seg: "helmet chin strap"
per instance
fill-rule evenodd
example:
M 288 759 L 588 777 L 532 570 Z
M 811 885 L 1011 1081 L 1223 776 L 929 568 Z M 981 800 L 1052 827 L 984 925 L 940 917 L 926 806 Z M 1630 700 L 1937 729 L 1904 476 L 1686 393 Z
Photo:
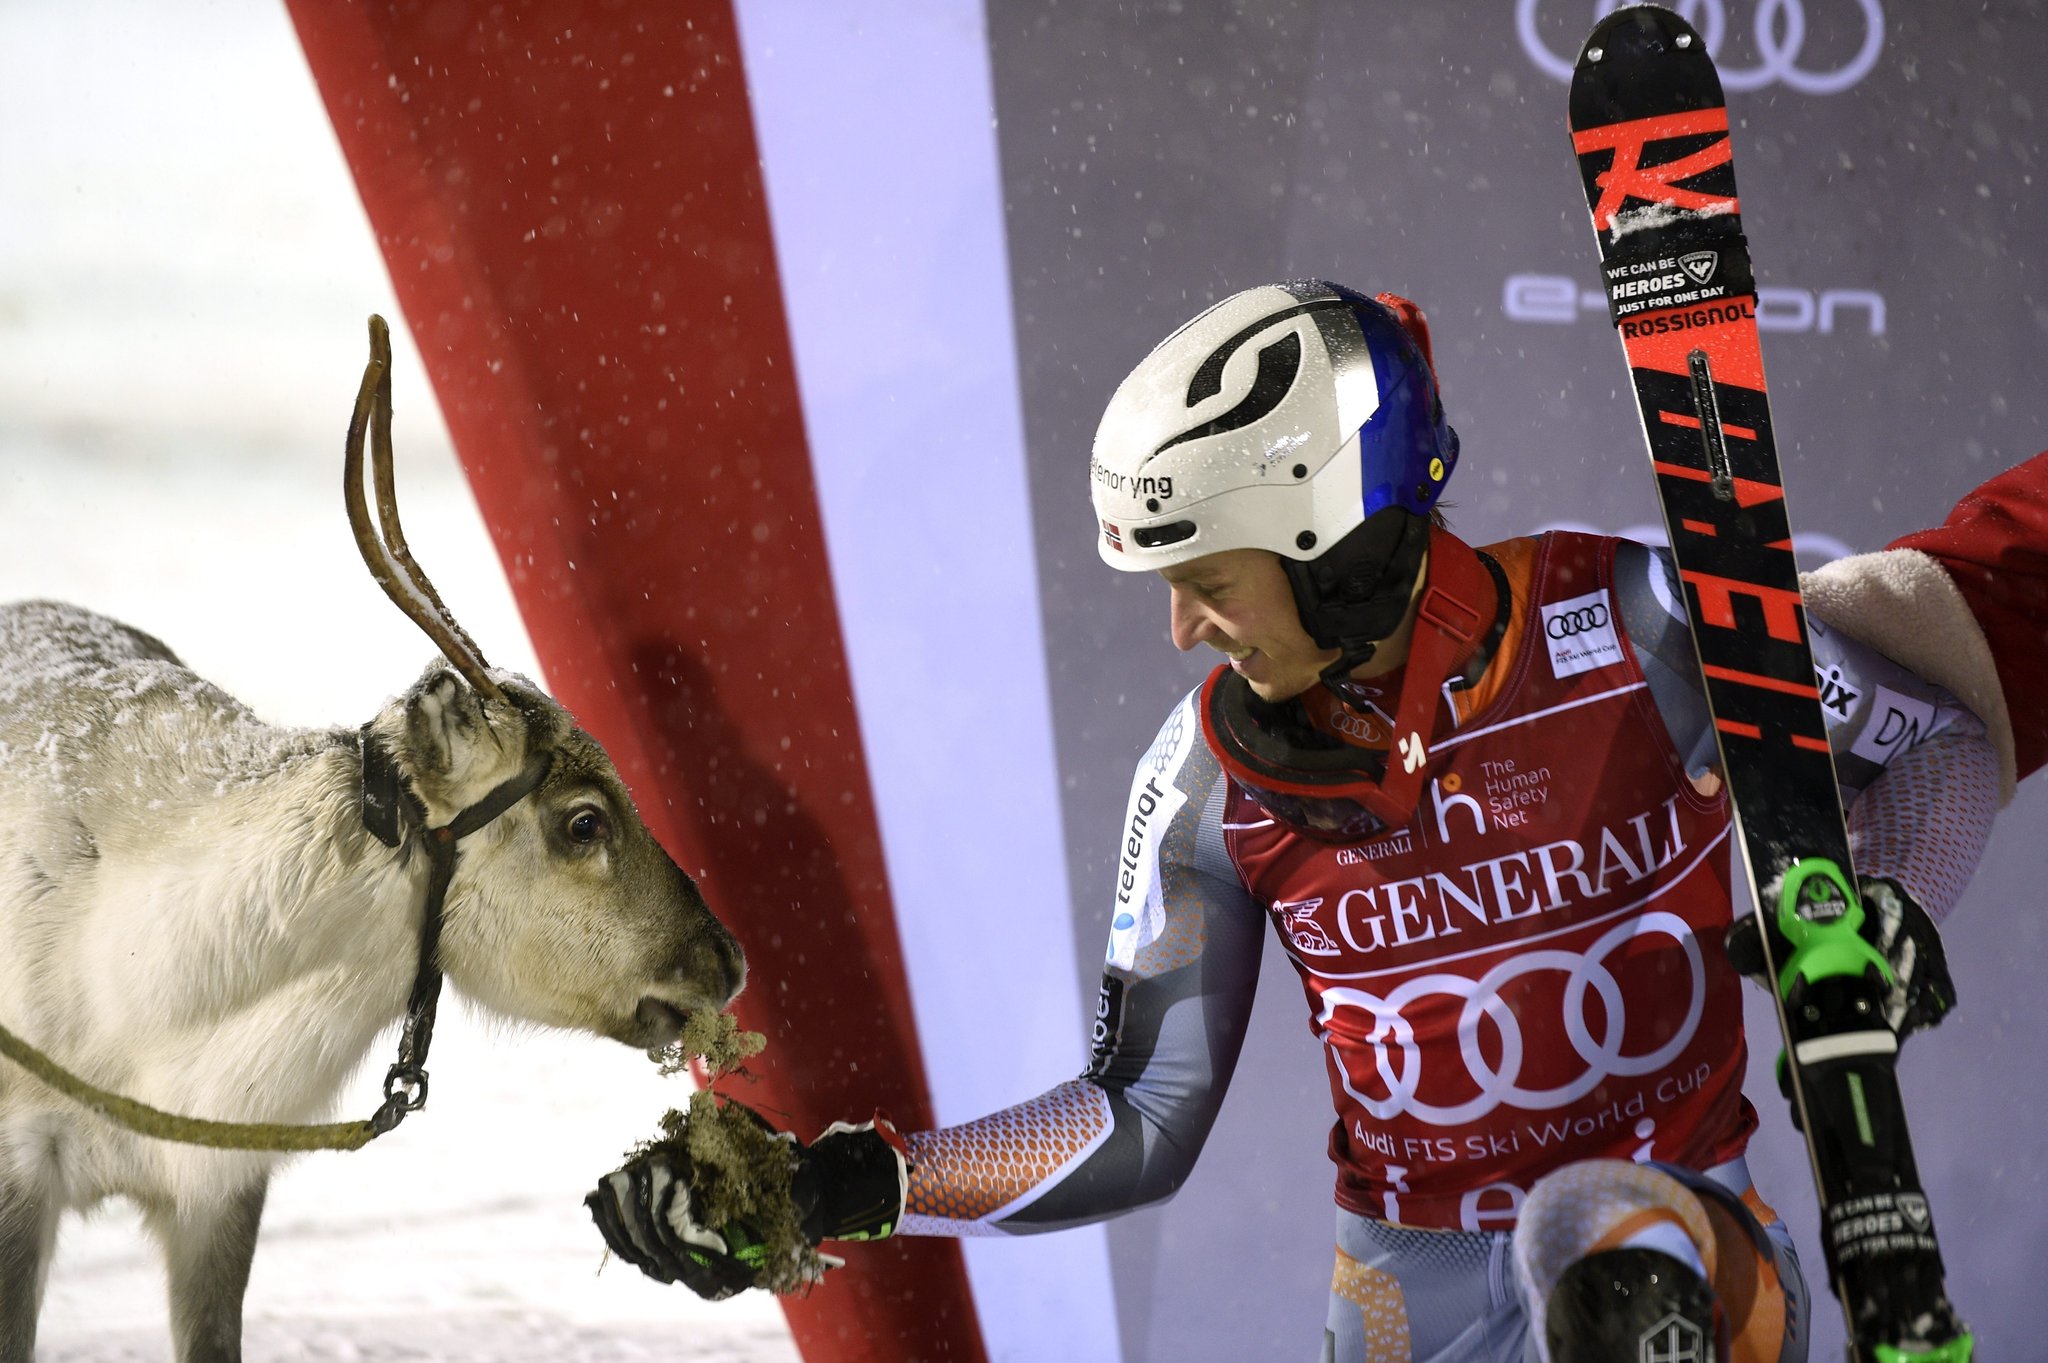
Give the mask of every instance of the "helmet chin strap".
M 1303 626 L 1317 647 L 1337 649 L 1337 658 L 1322 670 L 1319 679 L 1338 691 L 1352 671 L 1374 657 L 1383 640 L 1396 631 L 1407 614 L 1434 528 L 1428 518 L 1397 507 L 1384 507 L 1356 527 L 1318 560 L 1282 560 Z
M 1357 795 L 1369 810 L 1390 828 L 1405 825 L 1417 804 L 1428 755 L 1426 735 L 1432 732 L 1441 687 L 1471 655 L 1491 622 L 1498 595 L 1492 578 L 1476 552 L 1449 533 L 1431 525 L 1426 585 L 1417 607 L 1384 774 L 1379 782 L 1363 784 Z M 1348 705 L 1349 671 L 1359 663 L 1346 661 L 1355 650 L 1347 646 L 1342 657 L 1322 674 L 1326 684 Z M 1363 657 L 1371 658 L 1375 646 L 1367 645 Z

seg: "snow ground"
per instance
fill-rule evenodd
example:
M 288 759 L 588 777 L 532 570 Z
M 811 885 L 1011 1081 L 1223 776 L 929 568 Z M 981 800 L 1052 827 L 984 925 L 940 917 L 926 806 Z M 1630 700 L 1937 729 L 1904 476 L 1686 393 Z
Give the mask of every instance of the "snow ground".
M 418 675 L 434 648 L 374 590 L 348 536 L 339 497 L 340 439 L 366 350 L 365 314 L 400 318 L 364 218 L 281 4 L 266 0 L 163 6 L 132 0 L 0 5 L 0 175 L 10 206 L 0 217 L 0 601 L 43 595 L 85 603 L 161 636 L 190 664 L 278 723 L 355 726 Z M 595 1038 L 514 1029 L 445 1003 L 431 1056 L 432 1101 L 398 1131 L 358 1153 L 305 1156 L 274 1179 L 247 1303 L 249 1360 L 482 1363 L 652 1359 L 787 1363 L 798 1358 L 776 1302 L 758 1293 L 714 1306 L 604 1259 L 581 1196 L 688 1088 L 637 1053 Z M 493 664 L 539 675 L 520 622 L 404 328 L 394 325 L 397 469 L 408 540 Z M 167 1312 L 157 1259 L 131 1210 L 116 1205 L 63 1226 L 40 1329 L 44 1363 L 156 1363 L 169 1357 Z M 396 1043 L 382 1039 L 337 1114 L 367 1116 Z

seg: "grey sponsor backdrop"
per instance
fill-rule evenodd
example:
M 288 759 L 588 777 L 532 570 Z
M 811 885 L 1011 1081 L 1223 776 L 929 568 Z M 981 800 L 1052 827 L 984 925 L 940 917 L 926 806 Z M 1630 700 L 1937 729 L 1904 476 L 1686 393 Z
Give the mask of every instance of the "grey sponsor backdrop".
M 1565 88 L 1557 75 L 1601 7 L 1563 0 L 1438 3 L 1144 3 L 1110 6 L 991 0 L 989 14 L 1035 518 L 1076 919 L 1075 968 L 1092 995 L 1106 929 L 1105 898 L 1130 767 L 1171 705 L 1210 665 L 1169 648 L 1163 588 L 1106 572 L 1095 559 L 1082 470 L 1094 423 L 1112 388 L 1153 343 L 1214 297 L 1267 280 L 1313 274 L 1414 296 L 1432 318 L 1444 391 L 1466 453 L 1450 492 L 1455 528 L 1477 543 L 1563 522 L 1619 531 L 1657 521 L 1618 344 L 1590 293 L 1594 249 L 1563 124 Z M 2048 337 L 2041 264 L 2048 198 L 2037 140 L 2048 101 L 2048 21 L 2040 4 L 1914 5 L 1895 0 L 1731 1 L 1686 11 L 1715 40 L 1730 82 L 1744 214 L 1764 292 L 1766 358 L 1793 511 L 1808 563 L 1930 523 L 1976 482 L 2048 443 L 2038 392 Z M 1313 1358 L 1331 1264 L 1327 1088 L 1293 973 L 1268 949 L 1258 1009 L 1226 1108 L 1193 1180 L 1174 1203 L 1118 1222 L 1111 1242 L 1129 1360 Z M 1965 1006 L 1948 1026 L 1910 1046 L 1903 1067 L 1925 1177 L 1945 1239 L 1952 1284 L 1993 1357 L 2031 1357 L 2045 1309 L 2032 1282 L 2048 1253 L 2040 1127 L 2048 1035 L 2035 1004 L 2048 856 L 2038 832 L 2048 800 L 2037 780 L 2001 816 L 1992 849 L 1947 935 Z M 1810 1272 L 1821 1272 L 1803 1156 L 1762 1069 L 1777 1050 L 1765 1010 L 1752 1006 L 1753 1093 L 1766 1119 L 1753 1151 L 1760 1182 L 1800 1232 Z M 1840 1356 L 1839 1313 L 1822 1299 L 1814 1357 Z

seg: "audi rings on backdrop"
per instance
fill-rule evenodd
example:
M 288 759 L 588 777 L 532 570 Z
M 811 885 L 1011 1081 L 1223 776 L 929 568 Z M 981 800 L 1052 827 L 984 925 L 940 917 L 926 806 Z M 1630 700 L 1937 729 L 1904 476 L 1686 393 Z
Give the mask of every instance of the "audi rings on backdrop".
M 1476 980 L 1440 972 L 1409 978 L 1384 998 L 1362 989 L 1335 986 L 1322 991 L 1318 1026 L 1328 1029 L 1339 1012 L 1351 1008 L 1366 1014 L 1371 1024 L 1362 1033 L 1389 1096 L 1377 1099 L 1361 1092 L 1341 1060 L 1337 1067 L 1346 1091 L 1374 1118 L 1383 1121 L 1406 1115 L 1440 1126 L 1460 1126 L 1488 1116 L 1504 1103 L 1529 1111 L 1552 1110 L 1577 1101 L 1610 1077 L 1639 1077 L 1661 1070 L 1682 1054 L 1697 1032 L 1707 998 L 1704 957 L 1694 928 L 1674 913 L 1659 910 L 1617 923 L 1582 953 L 1558 949 L 1513 953 Z M 1602 963 L 1617 948 L 1651 932 L 1671 938 L 1686 953 L 1691 991 L 1683 1022 L 1664 1045 L 1637 1057 L 1622 1054 L 1628 1019 L 1618 980 Z M 1545 1089 L 1524 1088 L 1519 1082 L 1524 1047 L 1520 1021 L 1500 997 L 1500 988 L 1518 977 L 1541 971 L 1562 971 L 1568 976 L 1562 1000 L 1562 1028 L 1587 1069 L 1568 1083 Z M 1478 1095 L 1455 1105 L 1439 1106 L 1419 1100 L 1423 1059 L 1403 1010 L 1413 1001 L 1442 993 L 1464 1000 L 1457 1026 L 1460 1056 Z M 1480 1047 L 1481 1016 L 1492 1022 L 1501 1040 L 1499 1068 L 1489 1065 Z M 1589 989 L 1598 995 L 1605 1016 L 1605 1035 L 1595 1039 L 1585 1006 Z
M 1808 28 L 1805 0 L 1756 0 L 1753 32 L 1760 64 L 1746 68 L 1719 62 L 1723 88 L 1733 91 L 1755 90 L 1776 81 L 1808 95 L 1840 94 L 1872 71 L 1883 44 L 1884 17 L 1878 0 L 1853 0 L 1864 18 L 1865 34 L 1857 53 L 1838 69 L 1810 71 L 1799 64 Z M 1515 26 L 1525 53 L 1538 68 L 1561 82 L 1570 82 L 1573 60 L 1550 51 L 1538 31 L 1537 14 L 1545 0 L 1517 0 Z M 1662 0 L 1698 31 L 1711 52 L 1720 58 L 1729 16 L 1723 0 Z M 1592 6 L 1594 22 L 1623 7 L 1626 0 L 1600 0 Z M 1830 8 L 1846 8 L 1851 0 L 1825 0 Z

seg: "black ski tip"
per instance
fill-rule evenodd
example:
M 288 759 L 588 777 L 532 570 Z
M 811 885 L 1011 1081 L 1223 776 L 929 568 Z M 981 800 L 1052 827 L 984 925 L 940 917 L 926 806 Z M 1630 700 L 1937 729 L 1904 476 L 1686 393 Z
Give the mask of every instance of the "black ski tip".
M 1676 13 L 1659 5 L 1641 4 L 1620 9 L 1597 23 L 1582 48 L 1575 67 L 1570 95 L 1570 127 L 1584 129 L 1654 115 L 1719 107 L 1725 102 L 1716 70 L 1699 33 Z

